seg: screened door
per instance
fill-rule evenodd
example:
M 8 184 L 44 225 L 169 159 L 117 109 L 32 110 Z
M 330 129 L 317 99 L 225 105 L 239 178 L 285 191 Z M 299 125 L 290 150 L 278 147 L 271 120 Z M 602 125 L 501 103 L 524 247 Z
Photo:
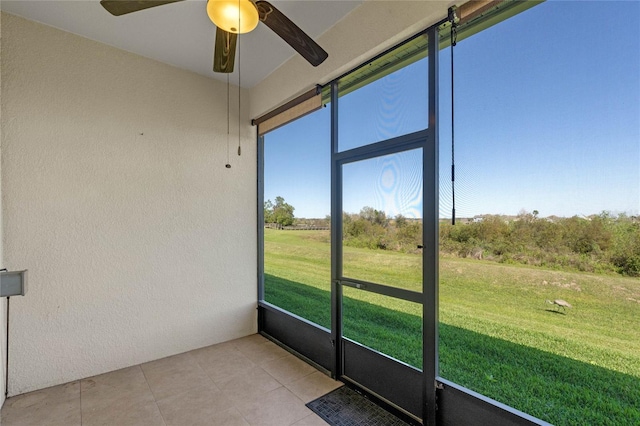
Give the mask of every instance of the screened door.
M 421 415 L 423 344 L 422 336 L 423 258 L 422 248 L 423 230 L 423 147 L 425 134 L 417 133 L 346 152 L 339 161 L 341 184 L 341 233 L 338 263 L 342 361 L 342 378 L 360 385 L 373 394 L 417 417 Z

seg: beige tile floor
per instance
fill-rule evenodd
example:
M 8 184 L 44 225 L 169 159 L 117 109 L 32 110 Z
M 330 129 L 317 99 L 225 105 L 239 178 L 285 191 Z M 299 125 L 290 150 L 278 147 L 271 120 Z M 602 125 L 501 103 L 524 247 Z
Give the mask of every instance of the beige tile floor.
M 7 399 L 0 414 L 2 426 L 27 425 L 57 425 L 64 426 L 83 425 L 128 426 L 251 425 L 304 426 L 327 425 L 304 404 L 342 385 L 259 335 L 258 334 L 89 378 Z

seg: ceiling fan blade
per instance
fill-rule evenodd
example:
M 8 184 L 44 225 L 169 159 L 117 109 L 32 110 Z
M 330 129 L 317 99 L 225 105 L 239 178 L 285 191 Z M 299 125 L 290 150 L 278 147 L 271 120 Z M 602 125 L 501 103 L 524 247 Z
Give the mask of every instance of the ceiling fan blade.
M 233 71 L 236 48 L 237 34 L 227 32 L 217 27 L 216 33 L 215 48 L 214 52 L 213 69 L 214 72 L 225 73 L 232 73 Z
M 322 49 L 317 43 L 281 12 L 268 2 L 262 0 L 254 2 L 257 8 L 259 13 L 260 20 L 298 52 L 303 57 L 314 66 L 320 65 L 328 56 L 327 52 Z
M 119 16 L 130 13 L 175 2 L 182 1 L 184 0 L 107 0 L 101 0 L 100 3 L 108 12 L 115 16 Z

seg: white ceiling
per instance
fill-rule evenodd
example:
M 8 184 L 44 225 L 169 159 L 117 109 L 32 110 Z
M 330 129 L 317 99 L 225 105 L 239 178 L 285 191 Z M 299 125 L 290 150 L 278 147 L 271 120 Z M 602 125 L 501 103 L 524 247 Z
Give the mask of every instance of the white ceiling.
M 113 16 L 103 9 L 98 0 L 1 0 L 0 6 L 2 10 L 110 45 L 131 52 L 226 82 L 226 75 L 212 72 L 212 63 L 215 27 L 206 15 L 206 0 L 190 0 L 157 7 L 117 17 Z M 235 72 L 230 77 L 234 84 L 238 84 L 238 68 L 241 68 L 241 87 L 251 88 L 297 53 L 261 22 L 253 32 L 239 36 L 239 57 L 237 51 Z M 272 4 L 286 15 L 310 36 L 315 39 L 360 4 L 364 0 L 269 0 Z

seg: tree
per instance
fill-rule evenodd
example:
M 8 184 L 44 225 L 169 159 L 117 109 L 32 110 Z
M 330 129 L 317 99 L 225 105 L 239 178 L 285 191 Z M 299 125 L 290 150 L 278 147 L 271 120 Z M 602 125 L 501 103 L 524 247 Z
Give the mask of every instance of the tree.
M 399 229 L 405 227 L 407 224 L 407 220 L 402 214 L 398 214 L 395 218 L 395 227 Z
M 384 211 L 380 211 L 368 206 L 366 206 L 361 209 L 360 213 L 360 217 L 367 221 L 371 222 L 370 223 L 379 225 L 383 227 L 387 226 L 389 221 Z
M 273 203 L 270 201 L 272 200 L 268 200 L 264 202 L 264 222 L 267 223 L 274 223 L 273 216 Z
M 632 216 L 630 217 L 624 214 L 620 214 L 613 224 L 611 258 L 611 262 L 618 270 L 622 274 L 630 276 L 640 277 L 640 222 Z
M 266 223 L 276 223 L 285 226 L 289 226 L 293 224 L 295 219 L 294 216 L 294 212 L 295 208 L 289 204 L 285 202 L 284 198 L 280 196 L 276 196 L 274 204 L 269 200 L 265 201 L 264 206 L 264 215 Z

